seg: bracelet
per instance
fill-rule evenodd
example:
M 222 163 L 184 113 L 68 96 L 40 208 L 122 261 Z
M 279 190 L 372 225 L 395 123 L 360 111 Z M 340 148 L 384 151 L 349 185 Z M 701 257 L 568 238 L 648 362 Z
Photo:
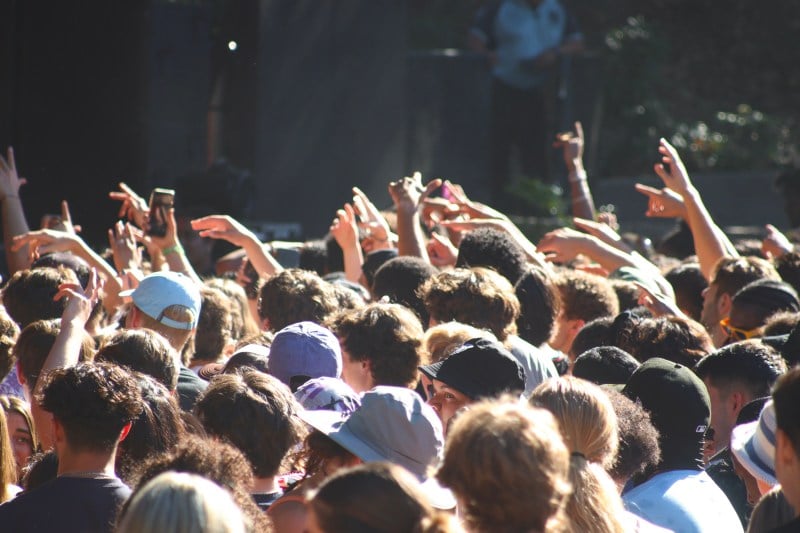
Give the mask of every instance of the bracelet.
M 175 253 L 182 254 L 184 251 L 181 245 L 179 243 L 167 248 L 164 248 L 162 251 L 163 255 L 166 256 L 172 253 Z

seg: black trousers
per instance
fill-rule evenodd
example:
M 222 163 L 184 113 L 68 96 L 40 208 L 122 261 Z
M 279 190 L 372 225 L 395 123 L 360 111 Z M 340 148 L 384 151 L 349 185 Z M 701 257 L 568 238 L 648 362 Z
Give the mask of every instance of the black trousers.
M 518 150 L 522 174 L 526 177 L 548 181 L 547 158 L 547 123 L 543 88 L 538 88 L 523 90 L 512 87 L 494 78 L 492 90 L 491 121 L 491 164 L 494 198 L 495 202 L 502 201 L 505 196 L 503 191 L 511 181 L 510 170 L 510 160 L 514 147 Z

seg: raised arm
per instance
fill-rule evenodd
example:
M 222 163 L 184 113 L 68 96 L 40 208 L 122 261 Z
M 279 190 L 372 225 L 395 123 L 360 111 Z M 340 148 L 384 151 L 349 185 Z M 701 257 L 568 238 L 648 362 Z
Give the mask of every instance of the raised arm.
M 570 132 L 559 134 L 554 143 L 554 147 L 562 149 L 563 157 L 568 173 L 568 179 L 570 190 L 573 215 L 584 219 L 594 220 L 596 216 L 595 207 L 583 162 L 584 142 L 584 134 L 581 122 L 575 122 L 575 133 Z
M 389 183 L 389 191 L 395 205 L 397 212 L 398 250 L 399 255 L 420 257 L 428 263 L 429 260 L 420 223 L 420 213 L 423 200 L 442 184 L 442 180 L 438 179 L 433 180 L 423 187 L 420 173 L 415 172 L 413 176 Z
M 284 269 L 271 254 L 266 251 L 257 236 L 243 225 L 228 215 L 212 215 L 191 221 L 192 228 L 197 231 L 201 237 L 213 238 L 226 240 L 236 246 L 243 248 L 252 265 L 261 277 L 268 278 L 282 271 Z
M 654 165 L 655 172 L 660 177 L 667 187 L 682 197 L 686 211 L 686 220 L 692 232 L 701 270 L 706 279 L 710 279 L 714 266 L 719 259 L 726 256 L 738 256 L 730 242 L 713 220 L 706 208 L 699 193 L 692 183 L 683 163 L 674 147 L 662 138 L 659 147 L 659 151 L 662 157 L 661 162 Z
M 343 251 L 345 274 L 347 280 L 357 283 L 361 282 L 363 259 L 362 251 L 358 239 L 358 227 L 355 212 L 353 206 L 347 202 L 342 209 L 338 209 L 329 231 Z
M 26 183 L 25 178 L 19 178 L 16 166 L 13 148 L 9 147 L 7 153 L 7 159 L 0 156 L 0 210 L 2 214 L 3 236 L 7 263 L 10 275 L 29 266 L 29 254 L 26 246 L 14 249 L 12 245 L 12 238 L 27 233 L 29 229 L 19 192 L 20 187 Z
M 82 258 L 103 278 L 105 290 L 104 307 L 112 314 L 116 307 L 120 303 L 118 294 L 122 289 L 121 281 L 117 276 L 116 270 L 85 243 L 77 234 L 63 231 L 41 229 L 14 237 L 12 246 L 14 250 L 28 249 L 31 258 L 44 254 L 54 252 L 69 252 Z

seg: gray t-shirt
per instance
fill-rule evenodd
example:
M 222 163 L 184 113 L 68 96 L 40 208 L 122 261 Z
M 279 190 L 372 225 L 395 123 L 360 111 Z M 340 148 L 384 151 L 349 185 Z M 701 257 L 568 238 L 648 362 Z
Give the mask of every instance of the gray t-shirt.
M 534 389 L 541 383 L 547 379 L 558 377 L 558 373 L 549 355 L 517 336 L 513 335 L 508 337 L 506 344 L 512 354 L 517 360 L 524 370 L 526 382 L 524 394 L 525 398 L 528 398 Z

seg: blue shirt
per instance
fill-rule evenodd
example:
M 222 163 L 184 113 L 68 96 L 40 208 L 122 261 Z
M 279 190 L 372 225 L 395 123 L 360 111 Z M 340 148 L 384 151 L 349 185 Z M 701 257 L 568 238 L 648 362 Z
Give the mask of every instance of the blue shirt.
M 505 0 L 497 6 L 490 7 L 478 12 L 475 23 L 471 30 L 473 34 L 484 41 L 496 54 L 497 62 L 493 69 L 493 75 L 507 84 L 520 89 L 528 89 L 541 86 L 547 77 L 547 72 L 532 63 L 535 58 L 550 49 L 557 47 L 566 40 L 580 38 L 580 34 L 563 7 L 557 0 L 544 0 L 535 8 L 526 0 Z

